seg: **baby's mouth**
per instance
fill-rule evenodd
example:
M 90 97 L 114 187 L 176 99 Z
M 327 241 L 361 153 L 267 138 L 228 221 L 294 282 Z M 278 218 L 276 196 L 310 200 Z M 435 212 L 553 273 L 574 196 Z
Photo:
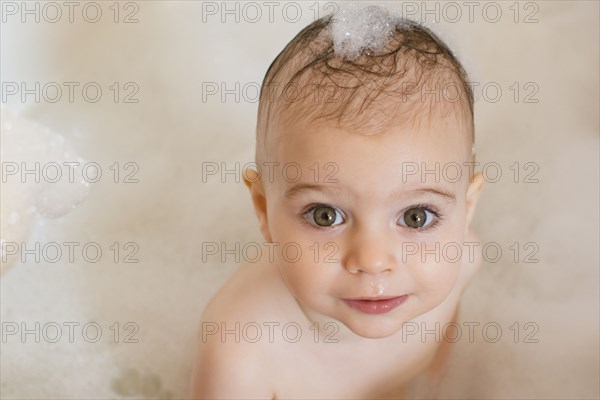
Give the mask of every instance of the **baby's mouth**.
M 381 314 L 386 313 L 401 305 L 408 299 L 409 295 L 404 295 L 400 296 L 386 296 L 366 297 L 362 297 L 346 299 L 342 299 L 348 306 L 361 312 L 368 314 Z

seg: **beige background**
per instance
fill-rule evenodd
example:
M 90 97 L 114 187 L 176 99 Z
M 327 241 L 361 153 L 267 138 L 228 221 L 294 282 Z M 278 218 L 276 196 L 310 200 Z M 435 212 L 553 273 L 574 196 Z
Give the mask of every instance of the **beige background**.
M 288 23 L 276 12 L 273 24 L 265 16 L 257 23 L 210 18 L 203 24 L 201 2 L 138 2 L 137 24 L 114 24 L 109 3 L 101 3 L 105 17 L 97 24 L 86 23 L 77 12 L 75 22 L 35 23 L 9 19 L 2 27 L 2 81 L 100 82 L 105 89 L 114 82 L 136 82 L 140 89 L 137 104 L 113 103 L 108 96 L 94 105 L 83 101 L 21 102 L 12 98 L 3 105 L 11 112 L 44 125 L 63 135 L 83 157 L 107 167 L 117 161 L 138 163 L 138 184 L 116 184 L 104 178 L 79 207 L 60 219 L 36 218 L 27 242 L 96 241 L 106 249 L 112 242 L 138 242 L 138 264 L 114 263 L 108 255 L 95 265 L 80 260 L 74 263 L 16 262 L 1 278 L 1 321 L 34 324 L 96 321 L 104 331 L 99 343 L 86 343 L 77 329 L 73 344 L 65 338 L 54 344 L 10 337 L 1 346 L 1 391 L 4 398 L 180 398 L 185 396 L 195 343 L 196 324 L 207 301 L 235 269 L 235 262 L 201 261 L 201 242 L 262 242 L 245 187 L 232 181 L 202 183 L 200 171 L 202 161 L 244 163 L 253 160 L 256 102 L 228 97 L 224 103 L 216 96 L 202 102 L 202 82 L 259 84 L 273 58 L 294 35 L 312 19 L 311 2 L 302 3 L 303 17 L 298 23 Z M 475 222 L 483 242 L 497 242 L 507 252 L 499 263 L 486 263 L 462 301 L 461 322 L 496 323 L 504 330 L 501 340 L 490 344 L 477 329 L 474 342 L 459 340 L 441 385 L 426 396 L 441 398 L 599 398 L 598 212 L 599 54 L 599 7 L 596 1 L 540 1 L 535 23 L 513 23 L 509 2 L 498 2 L 505 14 L 499 23 L 487 23 L 477 11 L 474 22 L 442 23 L 434 27 L 455 49 L 477 83 L 497 82 L 503 90 L 502 98 L 494 104 L 476 91 L 477 154 L 480 162 L 498 162 L 507 176 L 485 188 Z M 113 343 L 110 325 L 131 321 L 139 325 L 138 343 Z M 536 162 L 538 183 L 513 183 L 508 167 L 514 163 Z M 513 262 L 507 248 L 512 243 L 536 242 L 538 263 Z M 527 321 L 536 325 L 538 343 L 523 343 Z M 527 81 L 537 84 L 536 103 L 523 103 Z M 20 230 L 2 220 L 3 239 Z M 522 91 L 516 104 L 509 86 L 518 81 Z M 510 327 L 517 321 L 521 335 L 515 344 Z M 18 194 L 3 192 L 3 200 Z M 535 8 L 521 9 L 521 16 Z

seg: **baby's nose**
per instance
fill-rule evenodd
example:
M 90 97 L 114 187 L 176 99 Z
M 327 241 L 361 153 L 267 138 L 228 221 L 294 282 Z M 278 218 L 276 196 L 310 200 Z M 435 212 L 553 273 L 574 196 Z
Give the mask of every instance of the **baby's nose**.
M 396 265 L 396 258 L 394 254 L 394 247 L 388 233 L 374 232 L 371 230 L 363 230 L 360 232 L 355 233 L 349 242 L 343 263 L 345 268 L 351 273 L 357 273 L 361 272 L 366 274 L 375 275 L 392 271 Z

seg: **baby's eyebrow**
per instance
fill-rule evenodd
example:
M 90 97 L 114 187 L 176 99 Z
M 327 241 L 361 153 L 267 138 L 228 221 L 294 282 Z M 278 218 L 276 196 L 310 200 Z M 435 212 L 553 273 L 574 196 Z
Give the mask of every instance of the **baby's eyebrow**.
M 414 190 L 417 192 L 422 192 L 439 196 L 443 197 L 448 201 L 453 203 L 456 199 L 456 195 L 453 193 L 441 187 L 434 187 L 430 188 L 424 188 Z
M 322 185 L 307 183 L 299 183 L 286 190 L 284 196 L 289 199 L 294 197 L 305 191 L 330 191 L 338 193 L 344 192 L 343 188 L 329 185 Z M 390 197 L 395 198 L 399 197 L 403 194 L 413 192 L 427 194 L 432 194 L 438 196 L 443 197 L 448 201 L 453 203 L 456 199 L 456 195 L 442 187 L 428 187 L 426 188 L 420 188 L 408 191 L 404 190 L 393 192 Z
M 286 190 L 284 196 L 289 199 L 293 198 L 299 194 L 304 191 L 331 191 L 339 193 L 343 191 L 341 188 L 331 186 L 314 184 L 306 183 L 299 183 Z

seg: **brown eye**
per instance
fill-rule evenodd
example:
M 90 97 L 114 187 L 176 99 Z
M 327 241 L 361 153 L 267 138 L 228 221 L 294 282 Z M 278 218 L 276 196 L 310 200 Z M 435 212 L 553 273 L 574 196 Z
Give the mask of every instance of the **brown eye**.
M 329 227 L 333 225 L 336 222 L 337 218 L 336 219 L 337 211 L 333 207 L 327 206 L 318 206 L 308 213 L 312 214 L 312 218 L 318 226 Z
M 430 212 L 425 209 L 421 207 L 416 207 L 410 209 L 405 212 L 402 219 L 404 223 L 400 225 L 402 225 L 415 229 L 421 228 L 430 224 L 433 220 L 433 216 Z

